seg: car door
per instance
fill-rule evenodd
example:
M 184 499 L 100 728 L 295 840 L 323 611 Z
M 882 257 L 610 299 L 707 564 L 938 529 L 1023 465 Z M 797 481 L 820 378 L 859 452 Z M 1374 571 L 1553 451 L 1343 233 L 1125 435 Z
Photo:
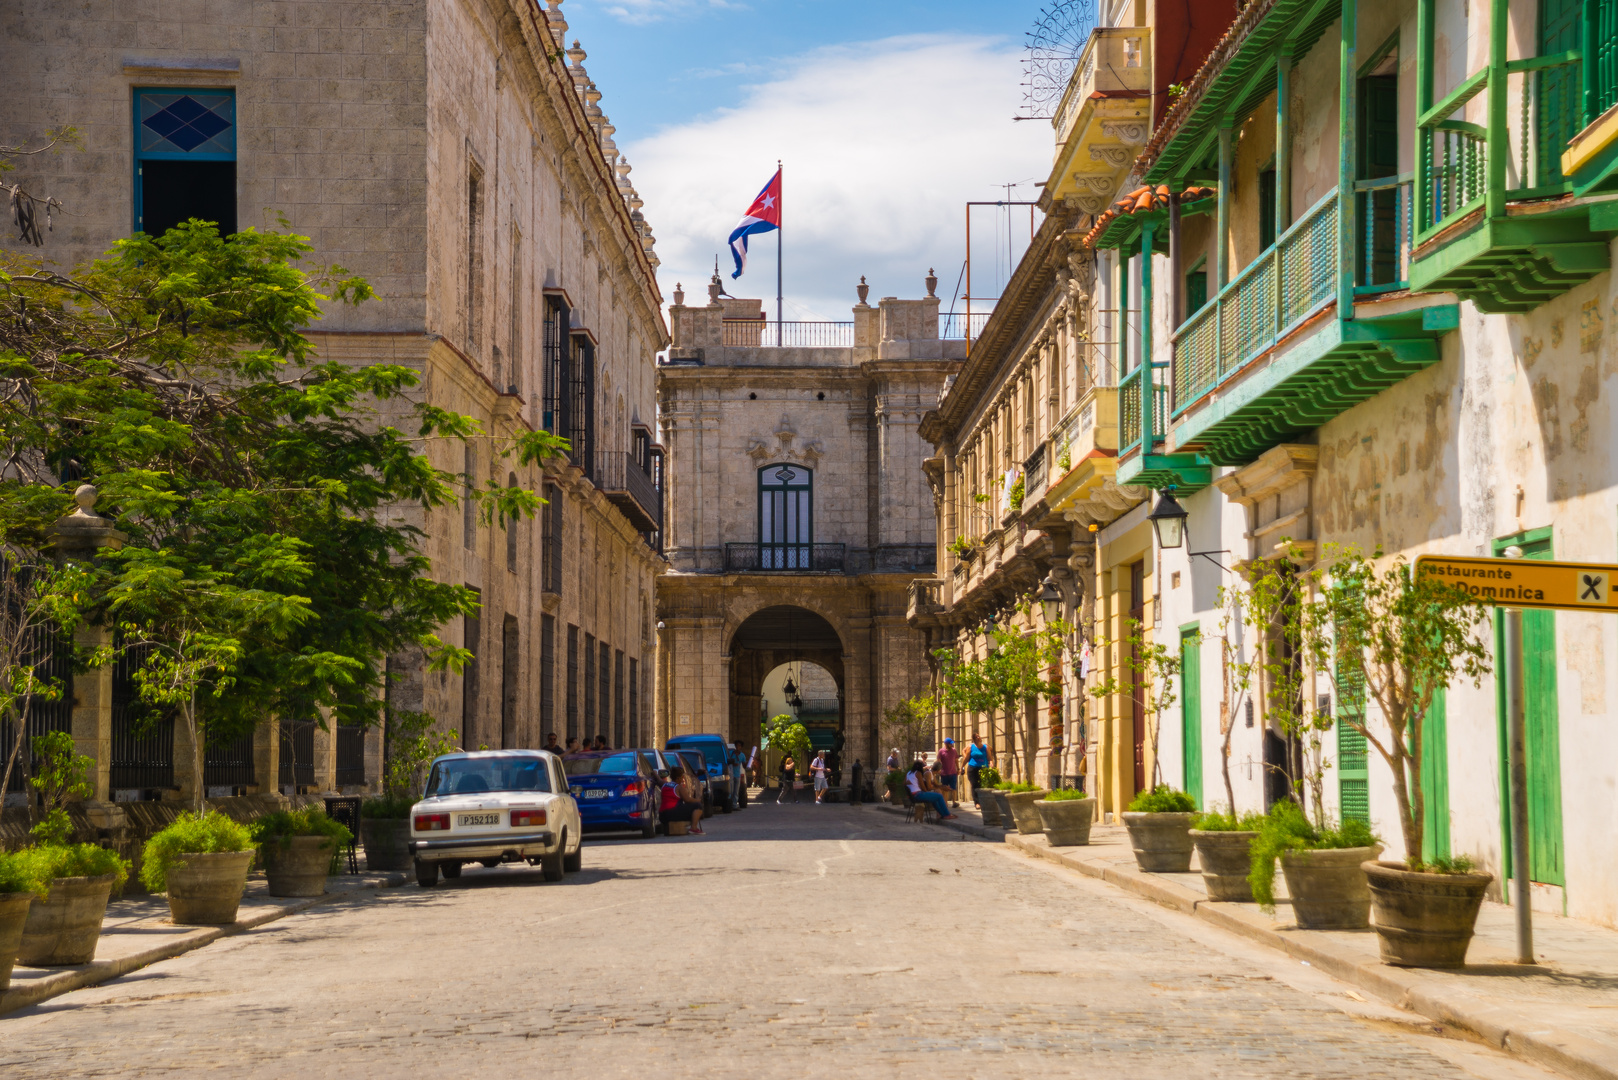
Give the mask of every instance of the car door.
M 577 837 L 582 846 L 582 823 L 577 802 L 570 793 L 565 774 L 559 759 L 552 757 L 549 762 L 551 772 L 553 791 L 557 792 L 557 803 L 563 812 L 564 824 L 572 836 Z

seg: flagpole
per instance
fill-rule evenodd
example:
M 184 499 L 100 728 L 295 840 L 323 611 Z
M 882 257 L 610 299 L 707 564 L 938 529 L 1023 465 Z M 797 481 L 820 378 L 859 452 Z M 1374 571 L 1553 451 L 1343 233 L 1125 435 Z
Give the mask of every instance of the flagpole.
M 778 287 L 777 348 L 782 347 L 783 339 L 783 325 L 782 250 L 782 242 L 781 233 L 783 232 L 784 218 L 780 200 L 777 204 L 777 211 L 782 223 L 777 226 L 778 246 Z M 778 158 L 778 176 L 782 171 L 782 164 Z

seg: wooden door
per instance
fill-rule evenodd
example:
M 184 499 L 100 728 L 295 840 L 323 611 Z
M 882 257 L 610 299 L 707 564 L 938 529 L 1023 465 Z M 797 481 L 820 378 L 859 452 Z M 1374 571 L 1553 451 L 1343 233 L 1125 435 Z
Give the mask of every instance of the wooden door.
M 1424 802 L 1423 861 L 1430 861 L 1436 858 L 1448 858 L 1450 854 L 1447 737 L 1447 712 L 1446 689 L 1440 686 L 1435 692 L 1428 714 L 1423 724 L 1422 766 L 1420 779 Z

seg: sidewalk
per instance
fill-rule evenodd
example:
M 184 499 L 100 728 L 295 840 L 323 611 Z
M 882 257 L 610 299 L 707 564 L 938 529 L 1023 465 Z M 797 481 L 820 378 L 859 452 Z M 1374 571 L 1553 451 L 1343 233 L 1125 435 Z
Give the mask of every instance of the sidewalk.
M 263 873 L 250 876 L 235 923 L 229 926 L 181 927 L 170 922 L 167 900 L 160 896 L 139 896 L 112 901 L 108 908 L 94 961 L 87 965 L 55 968 L 15 967 L 9 989 L 0 993 L 0 1016 L 80 988 L 108 981 L 150 964 L 182 954 L 224 937 L 244 932 L 324 903 L 367 895 L 379 889 L 403 885 L 407 877 L 402 873 L 337 874 L 328 879 L 327 893 L 321 897 L 301 899 L 269 898 Z
M 1380 964 L 1375 932 L 1303 931 L 1294 925 L 1280 875 L 1277 880 L 1278 904 L 1273 917 L 1253 905 L 1209 902 L 1200 873 L 1146 874 L 1137 869 L 1124 827 L 1096 825 L 1088 847 L 1051 848 L 1043 835 L 1027 836 L 983 826 L 979 812 L 965 804 L 956 811 L 958 820 L 940 824 L 1055 862 L 1277 949 L 1403 1008 L 1473 1031 L 1491 1044 L 1568 1075 L 1595 1080 L 1618 1080 L 1618 930 L 1535 912 L 1534 939 L 1540 965 L 1517 966 L 1512 908 L 1485 901 L 1464 971 L 1438 971 L 1398 968 Z M 893 813 L 900 808 L 877 804 Z

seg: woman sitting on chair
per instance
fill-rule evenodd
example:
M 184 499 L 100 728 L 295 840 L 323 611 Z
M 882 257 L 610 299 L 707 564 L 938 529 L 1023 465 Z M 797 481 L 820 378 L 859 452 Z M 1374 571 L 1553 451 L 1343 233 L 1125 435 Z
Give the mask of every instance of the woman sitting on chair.
M 925 764 L 919 760 L 915 760 L 905 779 L 913 802 L 921 803 L 933 809 L 941 820 L 950 819 L 951 815 L 944 797 L 936 791 L 927 790 L 930 783 Z
M 703 814 L 701 799 L 697 797 L 684 769 L 676 767 L 669 770 L 669 777 L 672 787 L 666 785 L 663 790 L 660 813 L 660 822 L 665 826 L 672 822 L 687 822 L 690 826 L 690 832 L 697 835 L 703 834 L 700 824 Z

